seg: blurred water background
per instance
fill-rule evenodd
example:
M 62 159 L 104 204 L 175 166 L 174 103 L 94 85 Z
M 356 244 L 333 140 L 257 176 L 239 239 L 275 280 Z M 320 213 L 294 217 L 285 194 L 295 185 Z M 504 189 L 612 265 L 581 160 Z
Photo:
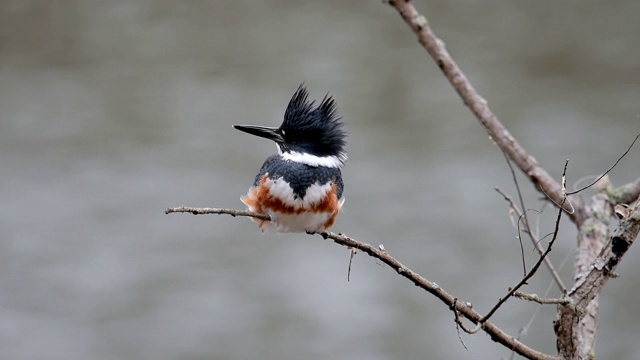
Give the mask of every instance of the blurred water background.
M 469 351 L 458 340 L 452 314 L 443 304 L 363 254 L 357 254 L 347 283 L 348 250 L 320 238 L 303 235 L 262 235 L 248 219 L 223 216 L 164 215 L 164 207 L 182 205 L 242 208 L 239 197 L 246 192 L 263 160 L 275 150 L 272 143 L 233 130 L 232 123 L 278 126 L 292 92 L 304 81 L 315 99 L 334 94 L 349 131 L 349 160 L 344 170 L 347 202 L 333 230 L 385 248 L 408 266 L 485 313 L 521 276 L 520 249 L 504 203 L 494 186 L 516 195 L 504 158 L 393 9 L 379 1 L 95 1 L 1 1 L 0 5 L 0 359 L 506 359 L 511 354 L 484 335 L 463 335 Z M 568 182 L 606 171 L 640 131 L 640 1 L 574 1 L 548 2 L 471 1 L 415 1 L 464 71 L 509 130 L 557 178 L 566 158 L 570 159 Z M 633 247 L 600 299 L 601 316 L 596 355 L 604 359 L 631 359 L 639 353 L 640 246 Z M 522 340 L 540 351 L 556 353 L 552 323 L 555 306 L 541 308 Z M 492 320 L 514 336 L 528 322 L 537 307 L 511 299 Z M 556 264 L 569 257 L 561 273 L 569 284 L 576 230 L 565 220 L 552 259 Z M 639 177 L 640 150 L 636 147 L 610 175 L 616 186 Z M 544 268 L 525 290 L 543 294 L 551 279 Z M 520 176 L 529 208 L 541 209 L 539 197 Z M 549 207 L 539 217 L 540 234 L 551 231 L 554 214 Z M 525 244 L 529 265 L 536 259 L 529 244 Z

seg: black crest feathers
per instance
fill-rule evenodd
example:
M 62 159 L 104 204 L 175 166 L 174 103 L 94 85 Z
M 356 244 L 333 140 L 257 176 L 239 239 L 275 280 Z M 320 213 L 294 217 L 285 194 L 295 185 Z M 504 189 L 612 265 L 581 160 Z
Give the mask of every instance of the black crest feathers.
M 280 128 L 286 144 L 290 151 L 303 151 L 319 156 L 336 156 L 341 159 L 346 159 L 345 147 L 347 134 L 344 129 L 344 125 L 337 113 L 336 101 L 327 94 L 316 108 L 314 101 L 308 101 L 308 92 L 303 83 L 293 95 L 285 112 L 284 121 Z

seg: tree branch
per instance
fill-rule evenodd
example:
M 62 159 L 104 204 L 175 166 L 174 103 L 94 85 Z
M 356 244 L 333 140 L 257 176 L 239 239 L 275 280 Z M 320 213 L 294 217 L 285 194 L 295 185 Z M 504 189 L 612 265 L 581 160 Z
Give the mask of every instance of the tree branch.
M 376 247 L 358 241 L 343 234 L 337 234 L 325 231 L 318 234 L 325 239 L 331 239 L 338 244 L 350 248 L 355 248 L 381 261 L 402 276 L 421 288 L 435 296 L 450 308 L 457 310 L 460 314 L 477 325 L 483 316 L 473 309 L 469 303 L 461 303 L 435 283 L 428 280 L 407 267 L 389 254 L 383 247 Z M 493 340 L 529 359 L 544 360 L 560 360 L 561 358 L 536 351 L 511 336 L 492 323 L 488 321 L 481 324 L 481 329 L 487 333 Z M 178 213 L 191 213 L 196 215 L 205 214 L 227 214 L 235 217 L 240 216 L 254 217 L 270 221 L 268 216 L 248 211 L 216 208 L 197 208 L 181 206 L 173 208 L 165 208 L 165 214 Z
M 497 118 L 488 106 L 487 101 L 478 94 L 447 51 L 443 42 L 438 38 L 430 27 L 426 18 L 417 11 L 410 1 L 404 0 L 389 0 L 389 4 L 394 7 L 417 36 L 420 42 L 437 64 L 456 91 L 487 131 L 491 137 L 508 155 L 510 159 L 516 163 L 523 173 L 527 175 L 536 188 L 553 203 L 557 206 L 562 202 L 563 195 L 561 186 L 540 165 L 536 159 L 527 153 Z M 580 224 L 583 219 L 581 198 L 572 195 L 562 207 L 568 214 L 570 219 L 575 223 Z
M 605 284 L 613 275 L 620 261 L 637 237 L 640 230 L 640 211 L 638 211 L 640 202 L 636 202 L 626 218 L 622 219 L 608 242 L 590 267 L 587 273 L 583 275 L 569 294 L 576 302 L 576 306 L 583 307 L 595 297 L 595 295 L 600 293 L 601 289 Z
M 593 352 L 597 311 L 597 297 L 610 277 L 615 277 L 615 271 L 620 261 L 637 237 L 640 230 L 640 211 L 638 211 L 639 202 L 637 200 L 633 207 L 628 210 L 627 217 L 622 219 L 617 228 L 594 260 L 587 266 L 579 263 L 583 272 L 577 274 L 575 287 L 568 294 L 573 301 L 574 306 L 560 306 L 558 310 L 558 318 L 553 326 L 558 337 L 557 342 L 559 353 L 569 359 L 580 358 Z M 585 246 L 593 246 L 598 242 L 590 241 Z M 591 237 L 598 238 L 598 234 L 592 234 Z M 598 201 L 598 197 L 594 197 L 594 201 Z
M 572 300 L 567 297 L 563 298 L 553 299 L 542 298 L 535 294 L 529 294 L 517 291 L 513 295 L 514 297 L 519 299 L 528 301 L 535 302 L 542 305 L 549 304 L 569 305 L 572 304 Z
M 219 208 L 197 208 L 181 206 L 180 207 L 168 208 L 165 209 L 165 214 L 176 213 L 192 213 L 193 215 L 216 214 L 225 214 L 230 215 L 234 217 L 239 216 L 244 216 L 256 218 L 263 220 L 269 221 L 271 220 L 270 216 L 263 214 L 255 213 L 250 211 L 244 210 L 225 209 Z
M 613 204 L 629 204 L 640 196 L 640 177 L 633 182 L 623 185 L 617 188 L 610 191 L 609 195 Z

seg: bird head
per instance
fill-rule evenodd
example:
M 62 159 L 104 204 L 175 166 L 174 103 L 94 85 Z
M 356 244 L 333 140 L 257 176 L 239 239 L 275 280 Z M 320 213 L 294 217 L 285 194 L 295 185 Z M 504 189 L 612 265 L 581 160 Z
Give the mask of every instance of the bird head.
M 314 166 L 320 165 L 334 167 L 341 166 L 347 159 L 345 148 L 347 135 L 343 123 L 337 113 L 335 100 L 329 95 L 325 96 L 319 105 L 315 106 L 315 101 L 308 101 L 308 93 L 304 85 L 300 85 L 290 101 L 285 112 L 283 123 L 278 128 L 248 125 L 234 125 L 235 128 L 244 132 L 272 140 L 276 142 L 279 152 L 284 158 Z

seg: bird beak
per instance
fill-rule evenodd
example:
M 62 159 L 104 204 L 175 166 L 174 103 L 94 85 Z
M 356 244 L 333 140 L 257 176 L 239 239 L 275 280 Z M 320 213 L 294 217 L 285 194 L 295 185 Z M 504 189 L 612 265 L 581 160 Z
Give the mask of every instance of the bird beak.
M 264 127 L 260 126 L 246 125 L 233 125 L 234 128 L 241 131 L 254 135 L 275 141 L 275 142 L 280 143 L 285 142 L 278 128 Z

